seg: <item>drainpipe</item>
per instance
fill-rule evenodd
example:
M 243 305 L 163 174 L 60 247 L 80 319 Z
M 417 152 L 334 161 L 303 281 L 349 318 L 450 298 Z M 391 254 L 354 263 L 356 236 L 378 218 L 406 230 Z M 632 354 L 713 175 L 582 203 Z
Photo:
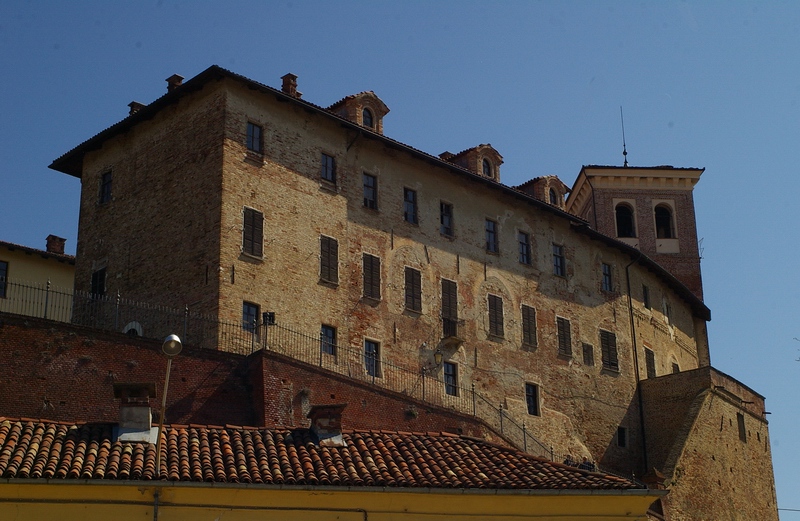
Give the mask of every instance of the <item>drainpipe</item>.
M 637 258 L 633 260 L 625 267 L 627 288 L 628 306 L 633 354 L 636 382 L 636 388 L 638 404 L 642 445 L 644 469 L 648 469 L 647 447 L 645 429 L 645 424 L 643 406 L 643 400 L 640 382 L 640 370 L 638 356 L 638 349 L 636 337 L 635 324 L 633 311 L 630 272 L 630 267 L 641 259 L 642 253 L 639 251 Z

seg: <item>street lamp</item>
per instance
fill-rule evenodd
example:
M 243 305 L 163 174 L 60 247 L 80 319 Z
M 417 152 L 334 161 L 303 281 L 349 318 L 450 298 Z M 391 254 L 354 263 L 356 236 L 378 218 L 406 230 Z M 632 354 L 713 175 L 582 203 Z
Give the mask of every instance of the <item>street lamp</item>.
M 182 344 L 180 339 L 176 334 L 172 334 L 164 339 L 162 346 L 162 351 L 167 357 L 167 366 L 163 393 L 159 426 L 157 435 L 156 470 L 156 480 L 160 474 L 161 450 L 161 439 L 163 428 L 170 372 L 171 368 L 172 358 L 180 353 L 182 349 Z
M 434 354 L 434 359 L 436 366 L 437 367 L 441 366 L 443 359 L 443 354 L 441 350 L 437 349 Z

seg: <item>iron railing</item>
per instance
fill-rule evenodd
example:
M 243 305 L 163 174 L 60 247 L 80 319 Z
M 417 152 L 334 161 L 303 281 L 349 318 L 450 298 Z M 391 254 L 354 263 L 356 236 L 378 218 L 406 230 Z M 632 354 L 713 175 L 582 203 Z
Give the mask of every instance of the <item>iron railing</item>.
M 22 283 L 0 278 L 0 284 L 5 290 L 5 298 L 0 298 L 0 312 L 14 313 L 80 325 L 102 330 L 123 332 L 133 336 L 160 339 L 179 331 L 184 343 L 195 347 L 217 349 L 248 355 L 262 349 L 269 350 L 331 371 L 347 377 L 384 388 L 432 405 L 450 409 L 479 418 L 522 451 L 553 461 L 560 461 L 565 458 L 530 433 L 525 423 L 515 420 L 501 404 L 496 405 L 476 390 L 474 383 L 467 387 L 440 378 L 441 366 L 409 367 L 406 353 L 396 352 L 384 346 L 378 346 L 379 351 L 372 356 L 362 348 L 332 343 L 318 334 L 308 334 L 274 322 L 272 317 L 251 323 L 221 321 L 214 317 L 195 312 L 186 307 L 179 309 L 144 303 L 117 296 L 99 295 L 52 287 L 49 281 L 45 284 Z M 458 336 L 459 321 L 444 319 L 444 335 Z

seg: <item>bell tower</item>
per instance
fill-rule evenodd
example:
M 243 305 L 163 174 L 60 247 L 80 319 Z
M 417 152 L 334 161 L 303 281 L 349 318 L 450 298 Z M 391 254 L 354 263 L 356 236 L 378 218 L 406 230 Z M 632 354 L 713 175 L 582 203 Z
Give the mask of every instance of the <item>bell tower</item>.
M 669 271 L 699 298 L 703 298 L 700 262 L 693 197 L 693 189 L 704 170 L 696 168 L 677 168 L 669 166 L 643 167 L 590 165 L 582 168 L 566 204 L 567 211 L 585 219 L 599 232 L 619 240 L 638 249 Z

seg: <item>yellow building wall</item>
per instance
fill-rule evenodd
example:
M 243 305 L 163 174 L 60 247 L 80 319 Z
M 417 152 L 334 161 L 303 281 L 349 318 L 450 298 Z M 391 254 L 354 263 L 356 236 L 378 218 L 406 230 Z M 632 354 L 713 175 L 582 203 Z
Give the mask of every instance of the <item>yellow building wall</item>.
M 33 252 L 26 250 L 0 246 L 0 260 L 8 264 L 5 298 L 0 298 L 0 312 L 5 312 L 47 318 L 68 322 L 71 315 L 71 299 L 74 283 L 75 263 L 51 257 L 45 252 Z

